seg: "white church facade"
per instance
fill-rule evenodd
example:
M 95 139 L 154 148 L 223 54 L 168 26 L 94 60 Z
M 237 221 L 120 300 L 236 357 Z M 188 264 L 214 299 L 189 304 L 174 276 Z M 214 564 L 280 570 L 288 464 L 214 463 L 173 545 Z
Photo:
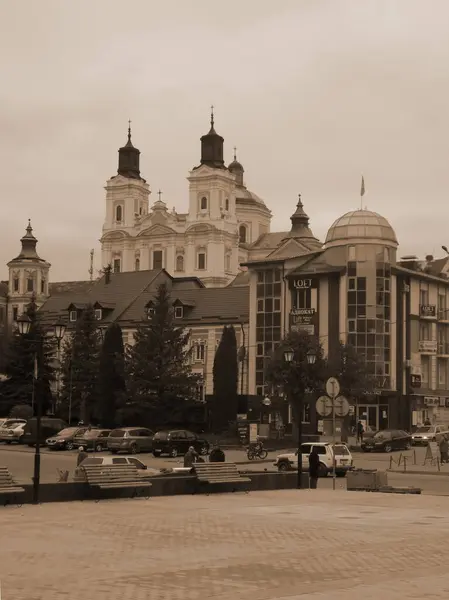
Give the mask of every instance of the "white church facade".
M 187 213 L 178 213 L 175 208 L 170 211 L 158 192 L 158 198 L 152 205 L 150 199 L 151 191 L 150 186 L 140 173 L 140 151 L 132 145 L 130 128 L 127 144 L 119 150 L 118 174 L 109 179 L 106 185 L 106 210 L 101 240 L 102 256 L 102 266 L 111 265 L 114 272 L 157 269 L 164 268 L 174 276 L 198 277 L 208 287 L 221 287 L 230 283 L 241 270 L 240 264 L 252 258 L 262 258 L 275 248 L 277 240 L 260 247 L 257 243 L 270 232 L 271 213 L 262 199 L 247 189 L 244 182 L 244 168 L 237 160 L 234 151 L 234 160 L 226 167 L 224 160 L 224 139 L 215 132 L 213 112 L 210 131 L 201 137 L 201 157 L 199 166 L 193 168 L 188 176 L 189 188 L 189 208 Z

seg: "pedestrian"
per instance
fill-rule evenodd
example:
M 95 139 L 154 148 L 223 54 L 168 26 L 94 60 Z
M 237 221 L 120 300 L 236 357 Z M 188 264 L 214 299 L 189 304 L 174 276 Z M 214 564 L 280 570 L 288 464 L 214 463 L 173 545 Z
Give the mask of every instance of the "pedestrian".
M 194 463 L 197 461 L 198 455 L 193 446 L 190 446 L 184 457 L 184 467 L 187 468 L 192 468 Z
M 449 461 L 448 453 L 449 451 L 449 444 L 446 435 L 443 435 L 440 441 L 439 447 L 440 451 L 441 459 L 441 463 L 448 463 Z
M 309 456 L 309 469 L 310 489 L 317 489 L 317 484 L 318 480 L 319 472 L 320 461 L 318 453 L 318 446 L 313 446 L 312 450 Z
M 429 418 L 427 417 L 425 420 L 424 425 L 427 426 L 431 426 L 431 422 Z
M 83 447 L 80 447 L 79 450 L 77 458 L 77 467 L 81 466 L 80 465 L 88 456 L 87 452 L 85 452 Z
M 357 444 L 360 440 L 360 443 L 363 443 L 364 428 L 363 423 L 359 420 L 357 424 Z

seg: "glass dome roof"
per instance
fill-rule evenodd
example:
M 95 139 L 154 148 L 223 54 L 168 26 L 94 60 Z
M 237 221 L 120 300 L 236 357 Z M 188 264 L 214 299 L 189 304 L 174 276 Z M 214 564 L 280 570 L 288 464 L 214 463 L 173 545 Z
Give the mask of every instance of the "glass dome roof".
M 396 246 L 398 243 L 395 232 L 387 220 L 382 216 L 377 213 L 366 210 L 356 210 L 347 213 L 337 219 L 329 229 L 325 241 L 325 245 L 341 245 L 346 243 L 352 239 L 363 239 L 381 242 Z

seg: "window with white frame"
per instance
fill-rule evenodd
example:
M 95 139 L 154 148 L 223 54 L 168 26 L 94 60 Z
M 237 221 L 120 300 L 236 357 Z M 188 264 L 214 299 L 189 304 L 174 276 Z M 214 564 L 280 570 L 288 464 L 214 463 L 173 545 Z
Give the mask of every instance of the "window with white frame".
M 71 310 L 69 313 L 69 321 L 72 322 L 76 322 L 77 320 L 77 311 L 75 310 Z
M 152 315 L 156 312 L 155 311 L 154 307 L 151 304 L 146 307 L 146 311 L 147 319 L 151 319 Z
M 101 320 L 102 318 L 102 310 L 100 307 L 99 309 L 95 309 L 95 319 L 97 320 Z
M 205 343 L 203 342 L 197 342 L 195 343 L 194 352 L 194 360 L 197 362 L 204 362 L 205 358 Z
M 182 319 L 184 314 L 183 306 L 178 306 L 180 305 L 176 306 L 175 305 L 174 314 L 175 318 L 178 319 Z
M 427 284 L 421 284 L 420 290 L 419 293 L 419 297 L 420 301 L 419 302 L 420 306 L 424 306 L 429 304 L 429 293 Z

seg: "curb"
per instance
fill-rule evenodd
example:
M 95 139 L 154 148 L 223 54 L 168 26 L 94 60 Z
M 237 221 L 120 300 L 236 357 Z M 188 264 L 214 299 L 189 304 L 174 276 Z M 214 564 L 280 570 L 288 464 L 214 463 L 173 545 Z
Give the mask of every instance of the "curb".
M 434 472 L 424 471 L 399 471 L 391 469 L 387 469 L 388 474 L 389 473 L 393 473 L 403 475 L 415 475 L 436 476 L 449 477 L 449 472 L 444 472 L 438 471 Z

